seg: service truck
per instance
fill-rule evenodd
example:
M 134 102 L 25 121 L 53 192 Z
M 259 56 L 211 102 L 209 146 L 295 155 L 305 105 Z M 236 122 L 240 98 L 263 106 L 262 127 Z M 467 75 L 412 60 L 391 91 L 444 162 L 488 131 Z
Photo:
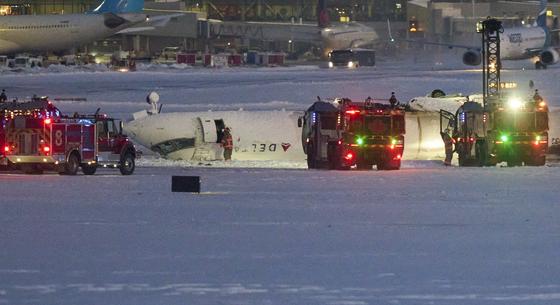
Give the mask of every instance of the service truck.
M 400 169 L 404 146 L 405 122 L 405 113 L 403 109 L 386 104 L 374 101 L 370 98 L 361 103 L 354 103 L 348 98 L 336 99 L 333 103 L 321 101 L 315 102 L 298 121 L 302 128 L 302 145 L 307 157 L 308 168 L 349 169 L 353 167 L 360 169 L 371 169 L 374 164 L 380 170 L 395 170 Z
M 94 174 L 98 166 L 119 168 L 122 175 L 129 175 L 134 173 L 136 153 L 134 146 L 122 132 L 116 126 L 114 120 L 98 113 L 90 116 L 82 116 L 77 114 L 71 117 L 65 116 L 46 98 L 35 98 L 27 102 L 12 102 L 0 104 L 0 146 L 2 150 L 0 154 L 0 165 L 7 169 L 18 169 L 28 173 L 41 173 L 45 170 L 53 170 L 62 174 L 75 175 L 81 167 L 84 174 L 89 175 Z
M 440 110 L 440 133 L 452 131 L 452 136 L 459 159 L 459 166 L 491 166 L 501 162 L 506 162 L 509 166 L 524 165 L 539 166 L 545 165 L 548 146 L 548 107 L 546 102 L 536 91 L 533 95 L 516 91 L 516 83 L 500 81 L 501 62 L 500 57 L 500 34 L 504 31 L 500 20 L 489 18 L 481 23 L 479 29 L 482 34 L 483 56 L 483 104 L 471 101 L 465 102 L 454 115 L 444 110 Z

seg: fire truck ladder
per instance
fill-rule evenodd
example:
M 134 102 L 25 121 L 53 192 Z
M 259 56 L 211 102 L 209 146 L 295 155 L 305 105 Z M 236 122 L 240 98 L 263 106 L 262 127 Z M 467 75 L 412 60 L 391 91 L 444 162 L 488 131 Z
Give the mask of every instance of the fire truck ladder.
M 481 32 L 482 34 L 483 54 L 483 96 L 485 105 L 495 99 L 499 98 L 500 92 L 500 72 L 501 68 L 500 51 L 500 33 L 503 33 L 503 29 L 501 21 L 490 18 L 482 22 Z

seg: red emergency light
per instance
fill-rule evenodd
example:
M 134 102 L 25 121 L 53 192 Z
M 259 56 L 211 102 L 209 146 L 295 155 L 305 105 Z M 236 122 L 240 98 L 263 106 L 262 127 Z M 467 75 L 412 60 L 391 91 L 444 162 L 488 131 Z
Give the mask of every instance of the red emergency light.
M 10 148 L 7 144 L 4 148 L 4 152 L 9 152 L 10 150 Z
M 350 161 L 351 160 L 354 158 L 354 153 L 350 151 L 344 156 L 345 159 Z
M 50 147 L 48 146 L 44 146 L 43 149 L 44 152 L 46 153 L 50 152 Z
M 360 112 L 360 110 L 354 109 L 348 109 L 350 110 L 346 110 L 345 113 L 351 115 L 359 114 Z
M 52 122 L 51 118 L 46 118 L 44 121 L 45 125 L 48 125 L 52 123 Z

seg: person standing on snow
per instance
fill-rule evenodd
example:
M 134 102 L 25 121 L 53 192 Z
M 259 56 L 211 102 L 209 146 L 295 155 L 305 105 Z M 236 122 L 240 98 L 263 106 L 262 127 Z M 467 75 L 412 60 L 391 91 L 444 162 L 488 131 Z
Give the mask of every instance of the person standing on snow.
M 453 140 L 449 134 L 450 130 L 448 129 L 444 129 L 446 130 L 440 133 L 440 134 L 444 143 L 446 157 L 445 158 L 444 163 L 446 166 L 450 166 L 451 164 L 452 159 L 453 155 Z
M 225 127 L 224 134 L 221 143 L 221 145 L 224 149 L 224 160 L 227 161 L 231 160 L 232 153 L 233 149 L 233 139 L 230 131 L 231 131 L 229 127 Z

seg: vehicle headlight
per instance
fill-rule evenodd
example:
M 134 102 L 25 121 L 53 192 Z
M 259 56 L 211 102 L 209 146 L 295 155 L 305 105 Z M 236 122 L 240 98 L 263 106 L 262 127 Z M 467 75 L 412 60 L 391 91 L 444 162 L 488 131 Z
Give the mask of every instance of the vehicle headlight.
M 520 98 L 516 97 L 511 97 L 508 101 L 508 107 L 511 109 L 515 110 L 519 109 L 523 106 L 523 102 Z
M 333 62 L 331 61 L 328 62 L 328 67 L 331 68 L 335 67 L 334 66 Z
M 354 66 L 354 62 L 353 61 L 349 61 L 348 64 L 348 68 L 353 68 Z

